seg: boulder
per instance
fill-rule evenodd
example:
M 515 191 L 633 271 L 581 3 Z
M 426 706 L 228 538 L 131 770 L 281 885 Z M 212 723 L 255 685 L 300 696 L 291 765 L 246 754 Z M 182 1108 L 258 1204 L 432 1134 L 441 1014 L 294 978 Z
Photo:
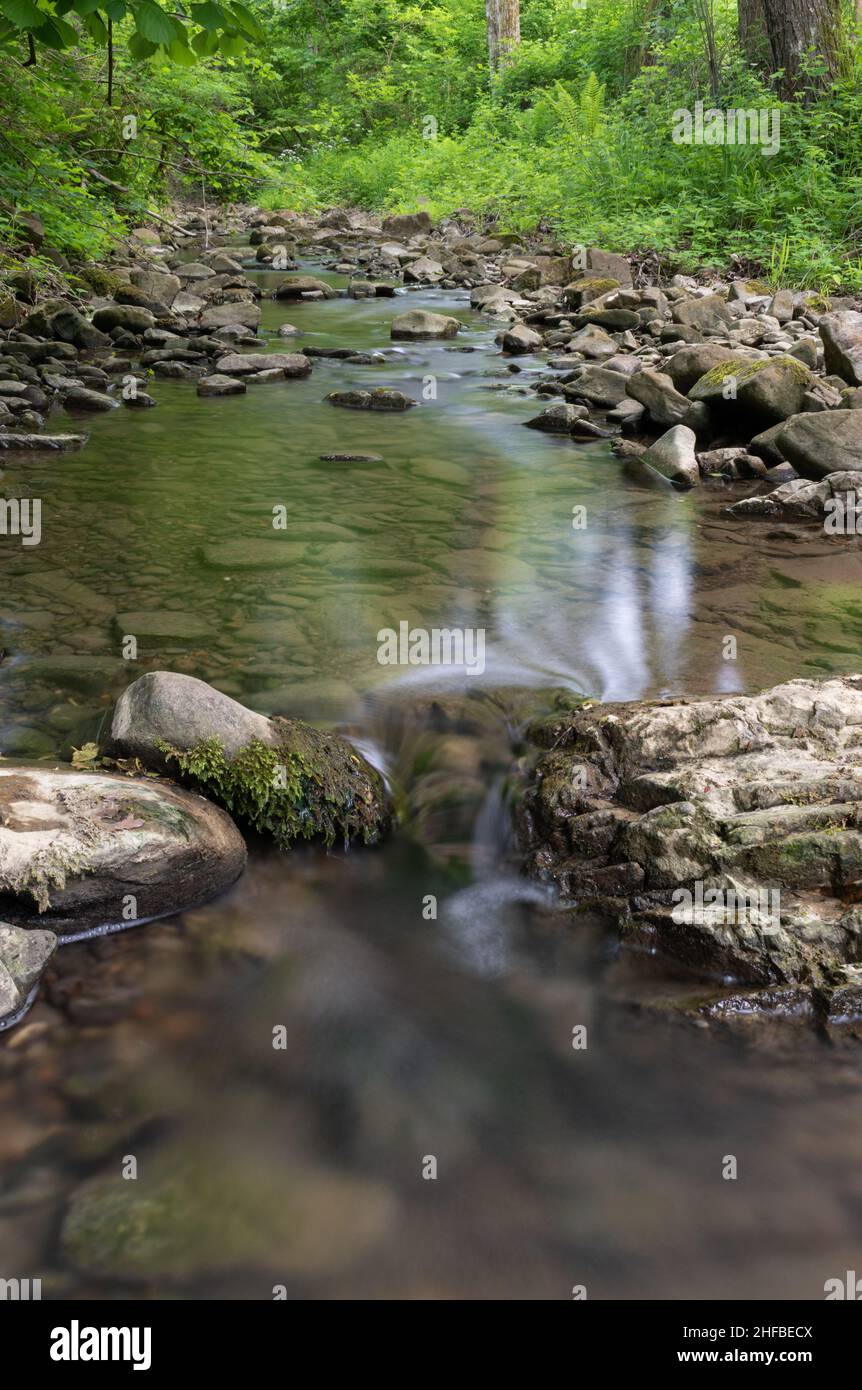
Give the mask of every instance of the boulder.
M 137 335 L 154 326 L 156 317 L 150 310 L 138 306 L 123 304 L 112 304 L 96 310 L 93 316 L 93 323 L 95 327 L 107 333 L 116 328 L 120 328 L 126 331 Z
M 435 284 L 445 276 L 445 270 L 441 263 L 428 257 L 422 256 L 408 263 L 404 268 L 403 275 L 405 284 Z
M 413 236 L 425 234 L 431 231 L 433 223 L 430 216 L 425 210 L 410 214 L 396 214 L 387 216 L 383 221 L 382 229 L 387 235 L 401 239 L 408 239 Z
M 618 352 L 618 347 L 614 339 L 603 329 L 599 325 L 588 324 L 571 337 L 567 345 L 567 350 L 572 353 L 578 353 L 589 360 L 601 361 L 615 356 Z
M 56 948 L 58 939 L 55 933 L 41 929 L 19 927 L 0 921 L 0 1030 L 8 1026 L 26 1005 L 28 997 L 40 978 Z
M 759 984 L 798 984 L 810 987 L 846 982 L 848 968 L 862 962 L 862 675 L 823 680 L 795 680 L 757 695 L 599 706 L 562 711 L 533 725 L 532 737 L 544 751 L 532 774 L 519 812 L 520 834 L 532 873 L 553 880 L 582 907 L 597 907 L 618 922 L 624 940 L 642 949 L 663 951 L 701 972 Z
M 408 311 L 397 316 L 392 320 L 390 335 L 393 340 L 401 340 L 448 339 L 456 336 L 461 326 L 459 320 L 451 316 L 418 309 Z
M 668 427 L 682 423 L 690 412 L 691 402 L 677 391 L 671 377 L 651 368 L 646 368 L 629 377 L 628 382 L 628 395 L 645 407 L 651 419 L 656 425 Z
M 757 359 L 748 353 L 731 349 L 715 343 L 704 343 L 687 346 L 675 353 L 664 365 L 664 371 L 671 379 L 677 391 L 686 395 L 706 374 L 729 363 L 741 366 Z
M 620 288 L 619 281 L 611 277 L 603 277 L 591 275 L 580 277 L 566 286 L 562 293 L 562 302 L 565 309 L 578 309 L 608 294 L 612 291 Z
M 609 408 L 616 406 L 626 398 L 629 378 L 622 373 L 614 372 L 602 367 L 589 366 L 582 371 L 575 381 L 568 384 L 565 389 L 567 397 L 586 400 L 598 406 Z
M 419 403 L 401 391 L 389 388 L 377 388 L 371 391 L 357 389 L 337 391 L 328 394 L 324 399 L 332 405 L 343 408 L 390 412 L 400 412 L 408 410 Z
M 181 281 L 177 275 L 166 272 L 147 269 L 134 269 L 128 274 L 131 284 L 140 289 L 149 300 L 159 302 L 171 308 L 182 287 Z
M 862 313 L 851 310 L 841 310 L 822 316 L 819 322 L 819 331 L 823 341 L 826 372 L 840 377 L 853 387 L 862 385 Z
M 588 417 L 588 411 L 586 407 L 564 402 L 556 402 L 536 416 L 524 422 L 526 427 L 554 434 L 570 434 L 576 425 Z
M 677 425 L 668 431 L 641 456 L 643 461 L 677 486 L 692 487 L 700 481 L 700 473 L 696 455 L 696 436 L 693 430 L 683 425 Z
M 0 765 L 0 885 L 6 918 L 18 925 L 42 924 L 63 935 L 108 925 L 121 926 L 176 912 L 212 897 L 235 880 L 245 867 L 245 842 L 228 816 L 198 795 L 167 784 L 106 773 L 32 765 L 17 767 Z
M 543 348 L 543 339 L 540 333 L 524 324 L 517 324 L 503 334 L 501 342 L 502 352 L 506 355 L 518 355 L 527 354 L 539 351 Z
M 590 247 L 587 253 L 587 262 L 590 272 L 597 276 L 614 278 L 622 286 L 628 287 L 633 284 L 630 264 L 624 256 L 614 253 L 608 252 L 596 247 Z
M 312 369 L 310 360 L 302 354 L 290 353 L 252 353 L 248 354 L 230 353 L 218 359 L 216 363 L 216 370 L 219 374 L 241 377 L 276 369 L 283 377 L 296 378 L 308 376 Z
M 105 412 L 115 408 L 119 405 L 119 401 L 103 393 L 81 386 L 74 386 L 65 393 L 64 404 L 67 409 L 88 412 Z
M 388 827 L 389 815 L 382 778 L 345 739 L 290 718 L 265 718 L 192 676 L 169 672 L 150 672 L 129 686 L 115 706 L 106 748 L 112 756 L 138 760 L 145 766 L 179 775 L 224 805 L 245 824 L 272 836 L 282 848 L 298 838 L 322 837 L 330 843 L 358 838 L 371 843 Z
M 708 295 L 703 297 L 677 301 L 672 307 L 672 315 L 675 322 L 685 327 L 692 328 L 704 333 L 713 332 L 718 333 L 725 332 L 735 321 L 725 299 L 718 295 Z
M 856 410 L 833 410 L 833 411 L 798 414 L 787 420 L 775 439 L 777 450 L 796 470 L 802 477 L 817 480 L 830 474 L 862 469 L 862 413 Z M 762 453 L 758 447 L 755 452 Z
M 259 304 L 248 301 L 236 301 L 208 307 L 199 315 L 198 324 L 203 330 L 217 330 L 221 328 L 235 328 L 239 327 L 254 331 L 260 323 L 261 311 Z
M 795 479 L 783 484 L 766 495 L 743 499 L 725 509 L 730 515 L 794 521 L 799 520 L 814 520 L 820 524 L 827 523 L 825 528 L 829 534 L 859 536 L 862 532 L 862 471 L 830 473 L 824 480 Z
M 730 419 L 761 431 L 802 411 L 806 393 L 813 387 L 815 380 L 807 366 L 789 355 L 749 362 L 741 365 L 734 361 L 727 361 L 707 373 L 688 393 L 691 401 L 704 403 L 721 419 Z
M 280 282 L 275 291 L 275 298 L 279 300 L 301 300 L 304 295 L 311 294 L 321 294 L 326 298 L 337 298 L 337 291 L 327 283 L 312 276 L 304 275 L 293 275 Z
M 205 397 L 220 397 L 247 393 L 247 388 L 245 382 L 236 377 L 216 373 L 199 380 L 196 388 L 198 396 Z

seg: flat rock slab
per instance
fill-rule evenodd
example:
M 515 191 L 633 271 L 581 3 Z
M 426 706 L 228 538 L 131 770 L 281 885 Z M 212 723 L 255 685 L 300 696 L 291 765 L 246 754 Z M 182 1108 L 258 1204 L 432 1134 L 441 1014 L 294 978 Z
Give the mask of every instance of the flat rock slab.
M 78 434 L 45 435 L 30 433 L 0 432 L 0 450 L 12 452 L 70 451 L 82 448 L 86 441 L 87 436 Z
M 5 765 L 0 768 L 0 889 L 4 902 L 4 916 L 16 925 L 40 925 L 64 935 L 108 925 L 119 926 L 175 912 L 211 898 L 237 879 L 245 867 L 246 855 L 244 840 L 228 815 L 199 795 L 159 781 L 98 772 Z
M 529 732 L 545 751 L 531 775 L 519 813 L 520 833 L 532 874 L 552 880 L 580 906 L 589 903 L 612 916 L 632 942 L 678 957 L 704 974 L 759 984 L 839 985 L 862 959 L 862 675 L 822 681 L 797 680 L 753 696 L 570 708 L 536 723 Z

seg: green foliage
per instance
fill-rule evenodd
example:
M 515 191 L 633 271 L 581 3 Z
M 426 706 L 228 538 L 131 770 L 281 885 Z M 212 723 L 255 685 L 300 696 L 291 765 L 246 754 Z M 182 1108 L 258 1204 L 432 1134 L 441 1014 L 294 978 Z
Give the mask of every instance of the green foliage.
M 482 0 L 192 0 L 0 0 L 0 66 L 9 117 L 0 128 L 0 239 L 16 245 L 16 218 L 33 211 L 45 220 L 47 245 L 76 259 L 95 263 L 118 236 L 171 197 L 243 201 L 301 210 L 348 202 L 379 210 L 414 210 L 419 199 L 435 217 L 465 207 L 505 231 L 553 230 L 566 240 L 658 253 L 683 270 L 712 264 L 821 289 L 862 288 L 862 41 L 848 41 L 838 83 L 814 100 L 784 103 L 739 50 L 737 0 L 537 0 L 522 0 L 522 42 L 502 72 L 490 76 Z M 674 145 L 674 112 L 696 103 L 781 112 L 781 149 L 770 159 L 756 146 Z M 714 67 L 707 62 L 703 18 L 706 7 L 714 22 Z M 105 50 L 110 22 L 113 41 L 111 107 Z M 123 119 L 137 118 L 137 138 L 124 138 Z M 50 281 L 50 260 L 35 266 Z M 37 62 L 26 66 L 32 36 Z
M 0 0 L 0 44 L 26 35 L 34 55 L 41 48 L 61 50 L 79 47 L 84 36 L 102 47 L 113 41 L 113 27 L 126 38 L 131 55 L 140 60 L 160 53 L 183 66 L 194 64 L 197 55 L 220 51 L 235 58 L 249 41 L 260 42 L 266 37 L 254 13 L 238 0 L 205 0 L 184 10 L 181 5 L 165 7 L 156 0 L 39 0 Z

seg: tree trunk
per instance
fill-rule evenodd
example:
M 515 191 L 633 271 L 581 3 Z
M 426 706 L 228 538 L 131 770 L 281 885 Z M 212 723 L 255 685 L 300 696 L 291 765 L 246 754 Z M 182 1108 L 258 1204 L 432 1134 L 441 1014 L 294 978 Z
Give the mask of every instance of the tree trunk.
M 842 38 L 841 0 L 739 0 L 740 35 L 745 50 L 752 60 L 764 62 L 768 73 L 784 72 L 780 84 L 781 95 L 787 99 L 794 96 L 807 85 L 802 66 L 808 52 L 813 49 L 825 66 L 827 79 L 836 75 L 840 65 Z
M 520 0 L 486 0 L 489 62 L 492 75 L 504 67 L 509 59 L 513 47 L 520 43 Z
M 739 24 L 740 40 L 744 51 L 750 62 L 764 67 L 768 65 L 771 52 L 767 33 L 764 0 L 739 0 Z

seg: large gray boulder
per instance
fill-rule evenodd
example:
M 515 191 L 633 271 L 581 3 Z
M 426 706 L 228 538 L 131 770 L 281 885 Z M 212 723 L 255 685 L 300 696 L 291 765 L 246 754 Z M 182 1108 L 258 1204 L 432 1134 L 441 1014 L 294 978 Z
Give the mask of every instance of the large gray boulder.
M 326 298 L 337 298 L 337 291 L 327 283 L 315 277 L 304 275 L 293 275 L 280 282 L 275 291 L 275 297 L 279 300 L 300 300 L 303 296 L 308 294 L 321 295 Z
M 461 326 L 459 320 L 452 316 L 439 314 L 424 310 L 410 310 L 395 317 L 391 323 L 390 335 L 393 340 L 409 340 L 448 339 L 456 336 Z
M 228 815 L 198 795 L 171 785 L 109 773 L 37 766 L 8 767 L 0 766 L 0 886 L 6 919 L 18 925 L 42 924 L 63 935 L 106 926 L 121 926 L 182 910 L 214 896 L 240 876 L 247 857 L 242 837 Z
M 413 236 L 430 232 L 433 224 L 430 216 L 425 210 L 409 214 L 395 214 L 387 216 L 383 221 L 382 228 L 383 232 L 392 237 L 407 239 Z
M 690 488 L 700 482 L 700 473 L 696 455 L 696 436 L 693 430 L 683 425 L 677 425 L 668 431 L 641 456 L 641 461 L 654 469 L 678 487 Z
M 761 984 L 844 985 L 862 957 L 862 675 L 820 681 L 796 680 L 756 695 L 584 707 L 564 710 L 535 724 L 529 733 L 543 751 L 532 773 L 518 817 L 531 873 L 555 881 L 579 906 L 596 905 L 619 923 L 624 941 L 674 956 L 705 973 Z
M 819 330 L 824 346 L 826 373 L 840 376 L 852 386 L 862 385 L 862 313 L 850 310 L 841 310 L 823 316 L 819 323 Z
M 816 382 L 809 369 L 797 359 L 788 355 L 740 364 L 729 360 L 706 373 L 688 393 L 690 401 L 705 403 L 718 419 L 761 430 L 790 418 L 802 410 L 806 395 Z
M 323 837 L 327 842 L 378 839 L 390 823 L 387 798 L 381 777 L 347 740 L 298 720 L 260 715 L 196 678 L 173 672 L 149 672 L 130 685 L 117 702 L 104 748 L 106 754 L 179 777 L 223 804 L 245 825 L 273 837 L 282 848 L 299 838 Z
M 709 295 L 702 297 L 688 299 L 676 302 L 671 310 L 675 323 L 704 332 L 724 333 L 734 322 L 733 316 L 725 300 L 720 295 Z
M 834 410 L 825 412 L 803 413 L 795 415 L 787 421 L 775 440 L 778 451 L 803 477 L 817 480 L 834 473 L 841 473 L 862 469 L 862 412 L 855 410 Z
M 139 306 L 115 303 L 96 310 L 93 316 L 93 323 L 96 328 L 106 333 L 118 327 L 134 334 L 143 334 L 147 328 L 153 327 L 155 323 L 155 316 L 150 310 Z
M 682 423 L 690 412 L 691 402 L 677 390 L 670 376 L 651 368 L 647 368 L 633 374 L 628 381 L 628 395 L 645 407 L 652 421 L 658 426 L 671 427 Z
M 675 353 L 664 366 L 664 371 L 671 379 L 677 391 L 686 395 L 707 373 L 728 363 L 735 363 L 738 368 L 756 359 L 748 353 L 731 349 L 717 343 L 691 344 Z M 733 366 L 728 370 L 736 370 Z
M 250 330 L 256 330 L 261 318 L 261 309 L 257 303 L 246 301 L 236 301 L 208 307 L 199 315 L 198 324 L 203 330 L 215 330 L 225 327 L 240 327 Z
M 581 399 L 600 407 L 611 408 L 616 406 L 627 397 L 628 376 L 602 367 L 592 365 L 585 368 L 574 381 L 568 384 L 565 389 L 567 398 L 576 400 Z
M 287 378 L 299 378 L 309 375 L 312 369 L 310 360 L 304 354 L 282 353 L 245 354 L 229 353 L 216 361 L 216 373 L 234 377 L 250 376 L 260 371 L 277 371 Z

